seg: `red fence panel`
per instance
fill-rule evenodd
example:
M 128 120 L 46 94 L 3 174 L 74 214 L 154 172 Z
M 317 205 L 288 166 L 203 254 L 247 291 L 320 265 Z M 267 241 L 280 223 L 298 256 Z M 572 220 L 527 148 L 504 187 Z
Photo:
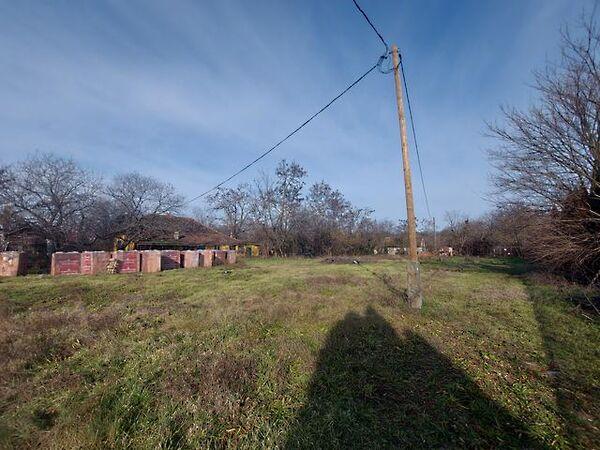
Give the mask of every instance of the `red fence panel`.
M 101 251 L 87 251 L 81 253 L 81 268 L 80 270 L 82 274 L 92 274 L 107 273 L 107 266 L 111 256 L 109 252 Z
M 140 271 L 140 252 L 136 250 L 132 250 L 130 251 L 118 251 L 112 253 L 112 257 L 118 260 L 117 269 L 117 273 L 136 273 Z
M 57 252 L 52 254 L 51 269 L 51 275 L 68 275 L 79 274 L 81 270 L 81 257 L 80 253 L 76 252 Z

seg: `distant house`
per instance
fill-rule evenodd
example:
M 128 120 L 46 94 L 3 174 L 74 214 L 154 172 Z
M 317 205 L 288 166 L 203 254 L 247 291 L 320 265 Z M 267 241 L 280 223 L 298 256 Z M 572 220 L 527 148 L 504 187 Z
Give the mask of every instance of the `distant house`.
M 446 256 L 451 257 L 454 255 L 454 251 L 452 247 L 446 246 L 442 247 L 441 246 L 438 250 L 438 255 L 441 256 Z
M 395 247 L 389 246 L 391 247 L 385 247 L 385 253 L 387 253 L 389 255 L 401 255 L 405 253 L 405 249 L 401 247 Z
M 258 256 L 259 252 L 258 246 L 236 239 L 209 227 L 192 218 L 169 215 L 160 215 L 152 218 L 152 226 L 149 232 L 150 237 L 146 239 L 135 242 L 135 248 L 139 250 L 162 249 L 176 249 L 183 250 L 206 249 L 235 250 L 242 252 L 248 256 Z

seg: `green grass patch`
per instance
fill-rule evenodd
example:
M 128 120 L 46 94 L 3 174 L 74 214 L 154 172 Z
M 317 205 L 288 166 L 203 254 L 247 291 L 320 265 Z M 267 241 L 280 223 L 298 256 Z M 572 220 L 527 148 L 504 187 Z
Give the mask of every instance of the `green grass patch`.
M 0 280 L 0 448 L 46 447 L 59 448 L 482 448 L 594 448 L 599 440 L 600 329 L 596 318 L 572 303 L 581 288 L 532 276 L 531 267 L 517 259 L 456 259 L 426 261 L 421 265 L 426 298 L 422 312 L 407 310 L 402 299 L 406 276 L 404 260 L 367 258 L 360 265 L 301 259 L 249 259 L 235 267 L 168 271 L 157 274 L 75 277 L 32 276 Z

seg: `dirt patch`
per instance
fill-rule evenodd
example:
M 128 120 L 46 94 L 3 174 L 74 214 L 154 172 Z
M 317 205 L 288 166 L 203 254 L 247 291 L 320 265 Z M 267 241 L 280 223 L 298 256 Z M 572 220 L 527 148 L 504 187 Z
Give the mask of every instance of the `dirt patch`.
M 509 286 L 487 285 L 474 289 L 472 294 L 476 298 L 492 302 L 509 301 L 520 299 L 525 299 L 527 295 L 523 288 L 520 286 Z
M 321 263 L 332 264 L 353 264 L 360 263 L 360 262 L 357 258 L 351 257 L 327 257 L 329 258 L 324 258 L 320 260 Z
M 551 273 L 543 272 L 532 272 L 526 276 L 526 279 L 536 284 L 549 285 L 562 288 L 574 286 L 568 281 L 563 277 Z
M 163 389 L 174 398 L 181 400 L 188 400 L 195 399 L 209 407 L 217 407 L 225 399 L 243 398 L 253 390 L 257 376 L 257 365 L 255 360 L 249 357 L 222 353 L 205 352 L 194 355 L 189 355 L 181 360 L 177 368 L 173 365 L 167 372 L 164 379 Z

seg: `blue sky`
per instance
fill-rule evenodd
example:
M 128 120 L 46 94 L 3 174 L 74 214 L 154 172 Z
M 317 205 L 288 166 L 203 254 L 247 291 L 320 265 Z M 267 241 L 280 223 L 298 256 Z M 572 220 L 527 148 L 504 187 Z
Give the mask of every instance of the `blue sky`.
M 114 173 L 135 170 L 168 181 L 189 198 L 209 188 L 279 140 L 374 63 L 382 51 L 381 44 L 349 0 L 306 1 L 219 1 L 0 2 L 0 163 L 12 162 L 38 150 L 71 156 L 108 178 Z M 361 0 L 364 7 L 389 42 L 397 42 L 404 56 L 432 214 L 441 220 L 446 210 L 460 210 L 475 216 L 491 206 L 484 201 L 490 171 L 484 150 L 494 143 L 485 137 L 485 121 L 498 120 L 501 103 L 524 107 L 535 98 L 529 87 L 532 71 L 558 56 L 559 28 L 576 21 L 584 8 L 593 6 L 592 0 L 412 1 Z M 342 190 L 355 205 L 375 208 L 377 218 L 405 218 L 400 149 L 392 76 L 373 73 L 329 110 L 237 181 L 251 180 L 260 170 L 271 171 L 279 159 L 296 160 L 309 170 L 309 183 L 323 179 Z M 418 217 L 426 217 L 421 187 L 415 171 L 415 198 Z M 412 145 L 412 164 L 417 167 Z

